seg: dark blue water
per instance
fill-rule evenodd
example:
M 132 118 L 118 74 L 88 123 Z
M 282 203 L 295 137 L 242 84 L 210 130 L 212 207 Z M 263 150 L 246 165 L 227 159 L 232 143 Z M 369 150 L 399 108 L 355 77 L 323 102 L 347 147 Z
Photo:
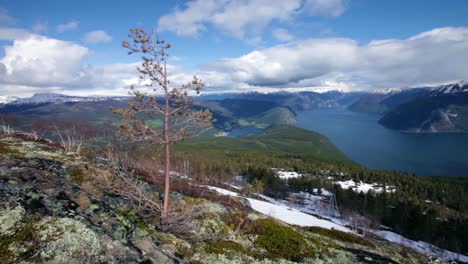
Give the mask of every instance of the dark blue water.
M 415 173 L 419 175 L 436 176 L 468 176 L 468 134 L 455 134 L 451 133 L 437 134 L 411 134 L 394 131 L 386 128 L 378 124 L 379 115 L 356 113 L 345 109 L 335 108 L 333 109 L 326 109 L 303 111 L 298 113 L 298 126 L 310 130 L 316 131 L 326 136 L 342 151 L 355 161 L 369 168 L 388 170 L 395 170 Z

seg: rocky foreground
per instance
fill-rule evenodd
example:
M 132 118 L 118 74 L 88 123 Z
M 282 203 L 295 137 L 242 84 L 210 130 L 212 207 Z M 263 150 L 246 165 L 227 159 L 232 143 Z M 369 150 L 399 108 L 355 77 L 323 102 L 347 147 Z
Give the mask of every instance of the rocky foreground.
M 161 225 L 157 215 L 147 210 L 141 210 L 137 203 L 108 191 L 95 181 L 98 177 L 105 178 L 112 174 L 107 164 L 88 161 L 48 144 L 26 140 L 12 136 L 0 135 L 0 263 L 222 263 L 428 263 L 428 257 L 408 248 L 373 238 L 367 238 L 338 231 L 311 227 L 290 226 L 249 210 L 245 200 L 233 198 L 227 202 L 212 191 L 187 193 L 184 188 L 176 188 L 172 196 L 171 225 Z M 149 186 L 155 197 L 159 197 L 158 186 Z M 185 186 L 191 185 L 188 179 Z

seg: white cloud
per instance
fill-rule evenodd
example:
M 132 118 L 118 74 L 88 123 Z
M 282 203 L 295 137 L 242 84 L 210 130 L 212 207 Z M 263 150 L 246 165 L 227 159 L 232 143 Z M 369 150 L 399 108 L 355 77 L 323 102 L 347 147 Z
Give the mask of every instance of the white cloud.
M 344 0 L 317 0 L 313 1 L 309 0 L 244 0 L 192 0 L 186 4 L 184 8 L 177 7 L 172 13 L 160 17 L 158 24 L 158 31 L 172 31 L 181 36 L 197 36 L 201 31 L 206 31 L 208 26 L 214 27 L 230 35 L 243 39 L 247 36 L 250 38 L 261 33 L 274 21 L 281 23 L 290 19 L 299 13 L 315 15 L 336 16 L 342 14 L 345 10 Z
M 225 59 L 214 62 L 207 66 L 208 70 L 229 75 L 233 81 L 233 88 L 238 82 L 257 88 L 269 88 L 276 87 L 284 88 L 324 86 L 328 83 L 340 83 L 355 89 L 363 89 L 416 86 L 427 84 L 438 84 L 468 78 L 468 66 L 464 54 L 468 54 L 468 28 L 453 28 L 449 27 L 436 29 L 422 33 L 407 39 L 394 39 L 373 41 L 364 45 L 359 45 L 355 40 L 342 38 L 327 38 L 302 40 L 285 45 L 280 45 L 265 49 L 254 51 L 238 58 Z
M 72 20 L 67 23 L 63 24 L 60 24 L 56 26 L 56 31 L 60 33 L 64 33 L 62 32 L 73 30 L 78 28 L 80 22 Z
M 83 58 L 88 54 L 88 49 L 73 43 L 52 39 L 42 36 L 32 34 L 21 39 L 16 39 L 11 46 L 5 46 L 5 56 L 0 60 L 0 64 L 4 66 L 6 71 L 1 75 L 1 80 L 6 83 L 29 86 L 54 86 L 65 85 L 68 83 L 73 83 L 79 76 Z
M 283 28 L 277 28 L 272 31 L 272 34 L 275 39 L 276 39 L 281 42 L 288 42 L 293 40 L 294 38 L 294 36 L 288 32 L 289 31 Z
M 46 21 L 44 22 L 36 22 L 32 27 L 32 31 L 37 34 L 44 33 L 48 31 L 48 22 Z
M 16 19 L 9 15 L 8 10 L 0 7 L 0 23 L 12 24 L 16 23 Z
M 112 41 L 112 36 L 108 35 L 105 31 L 101 30 L 95 30 L 97 31 L 93 31 L 86 33 L 84 37 L 83 36 L 83 41 L 88 44 L 94 44 L 110 42 Z
M 4 46 L 4 57 L 0 59 L 0 94 L 7 95 L 27 96 L 37 92 L 61 92 L 84 95 L 97 94 L 126 94 L 130 84 L 134 83 L 138 84 L 138 74 L 135 63 L 96 66 L 83 64 L 84 58 L 89 55 L 89 49 L 76 43 L 49 38 L 16 29 L 0 28 L 0 39 L 11 31 L 19 37 L 10 45 Z
M 326 16 L 336 17 L 341 15 L 345 12 L 347 5 L 347 3 L 343 0 L 305 0 L 304 6 L 303 10 L 313 15 L 317 15 Z
M 206 84 L 205 92 L 286 91 L 300 91 L 309 90 L 322 91 L 334 89 L 349 90 L 373 89 L 441 84 L 468 78 L 468 65 L 464 56 L 468 53 L 468 28 L 445 27 L 424 32 L 406 39 L 392 39 L 376 40 L 362 44 L 348 38 L 322 38 L 298 40 L 267 48 L 255 50 L 242 56 L 215 61 L 198 69 L 197 73 Z M 17 37 L 10 46 L 5 46 L 5 55 L 0 61 L 0 94 L 25 95 L 35 92 L 48 92 L 59 91 L 76 94 L 126 94 L 130 84 L 141 85 L 136 68 L 137 63 L 116 64 L 96 66 L 83 64 L 84 58 L 89 55 L 88 49 L 78 44 L 28 33 L 22 29 L 0 28 L 0 39 L 11 39 L 9 32 Z M 169 65 L 169 73 L 173 85 L 178 85 L 191 79 L 194 72 L 174 65 Z

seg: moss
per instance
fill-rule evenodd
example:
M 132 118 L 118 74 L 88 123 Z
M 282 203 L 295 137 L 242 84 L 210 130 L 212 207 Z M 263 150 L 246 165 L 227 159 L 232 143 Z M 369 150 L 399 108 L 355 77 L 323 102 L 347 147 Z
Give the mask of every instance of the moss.
M 246 254 L 248 255 L 252 255 L 252 252 L 251 252 L 247 250 L 241 245 L 235 242 L 231 241 L 214 241 L 207 243 L 204 248 L 204 251 L 209 254 L 220 254 L 230 256 L 236 255 L 238 253 Z
M 316 256 L 316 250 L 307 242 L 304 236 L 290 227 L 281 224 L 271 219 L 260 219 L 255 221 L 250 228 L 249 233 L 258 235 L 254 242 L 255 246 L 262 248 L 266 251 L 265 257 L 270 258 L 277 259 L 281 258 L 294 261 L 299 261 L 308 256 Z
M 365 246 L 371 247 L 372 248 L 376 248 L 374 247 L 376 246 L 366 239 L 363 238 L 352 234 L 336 230 L 331 230 L 318 227 L 305 227 L 304 229 L 310 232 L 331 238 L 338 241 L 347 243 L 358 244 Z

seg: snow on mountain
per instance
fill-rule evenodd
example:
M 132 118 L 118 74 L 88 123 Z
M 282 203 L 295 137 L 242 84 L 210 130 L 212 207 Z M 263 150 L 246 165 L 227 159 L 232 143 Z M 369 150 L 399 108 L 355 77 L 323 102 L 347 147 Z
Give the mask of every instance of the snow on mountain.
M 284 204 L 280 201 L 264 195 L 260 195 L 265 201 L 242 197 L 248 200 L 251 207 L 256 211 L 289 224 L 303 226 L 316 226 L 328 229 L 334 229 L 350 233 L 354 232 L 344 225 L 352 225 L 344 219 L 339 222 L 338 224 L 337 219 L 333 219 L 334 222 L 319 218 L 307 213 L 303 208 L 292 208 Z M 368 231 L 385 240 L 412 248 L 424 254 L 439 257 L 445 260 L 459 260 L 464 262 L 468 262 L 468 256 L 439 248 L 431 244 L 421 241 L 417 241 L 411 240 L 388 230 L 383 230 L 369 229 Z M 209 186 L 205 186 L 221 194 L 230 196 L 241 197 L 241 194 L 217 187 Z M 311 199 L 320 199 L 322 198 L 312 195 Z M 312 210 L 313 213 L 316 214 L 320 211 Z M 327 215 L 321 215 L 322 217 L 329 218 Z
M 273 203 L 265 201 L 261 201 L 256 199 L 250 198 L 246 198 L 249 202 L 250 206 L 256 211 L 271 217 L 289 224 L 303 226 L 313 226 L 322 227 L 322 228 L 339 230 L 345 232 L 353 232 L 346 227 L 337 224 L 327 220 L 321 219 L 312 215 L 304 213 L 296 209 L 291 208 L 285 205 L 278 203 Z M 235 196 L 239 197 L 239 194 L 231 191 L 216 187 L 210 186 L 208 188 L 224 195 Z
M 18 97 L 12 96 L 0 96 L 0 104 L 6 104 L 11 103 L 19 99 Z
M 431 244 L 421 241 L 414 241 L 397 234 L 393 232 L 381 230 L 370 230 L 376 235 L 391 242 L 397 243 L 414 249 L 422 253 L 429 255 L 435 255 L 447 260 L 451 260 L 453 259 L 461 261 L 465 263 L 468 262 L 468 256 L 461 254 L 442 249 L 439 248 Z
M 21 98 L 13 97 L 16 99 L 5 103 L 8 104 L 17 104 L 15 105 L 24 104 L 29 104 L 52 103 L 76 102 L 82 101 L 100 101 L 104 100 L 118 98 L 116 97 L 108 97 L 102 96 L 100 97 L 96 96 L 90 97 L 74 96 L 70 96 L 61 94 L 53 93 L 37 93 L 32 96 L 25 98 Z M 0 96 L 0 104 L 2 100 Z M 117 97 L 120 98 L 122 97 Z
M 449 94 L 453 94 L 463 92 L 468 92 L 468 83 L 462 80 L 463 81 L 455 82 L 457 83 L 448 84 L 433 88 L 430 94 L 432 96 L 444 95 Z
M 380 89 L 373 91 L 373 93 L 380 94 L 394 94 L 398 93 L 402 91 L 402 89 L 396 88 L 383 88 L 385 89 Z

